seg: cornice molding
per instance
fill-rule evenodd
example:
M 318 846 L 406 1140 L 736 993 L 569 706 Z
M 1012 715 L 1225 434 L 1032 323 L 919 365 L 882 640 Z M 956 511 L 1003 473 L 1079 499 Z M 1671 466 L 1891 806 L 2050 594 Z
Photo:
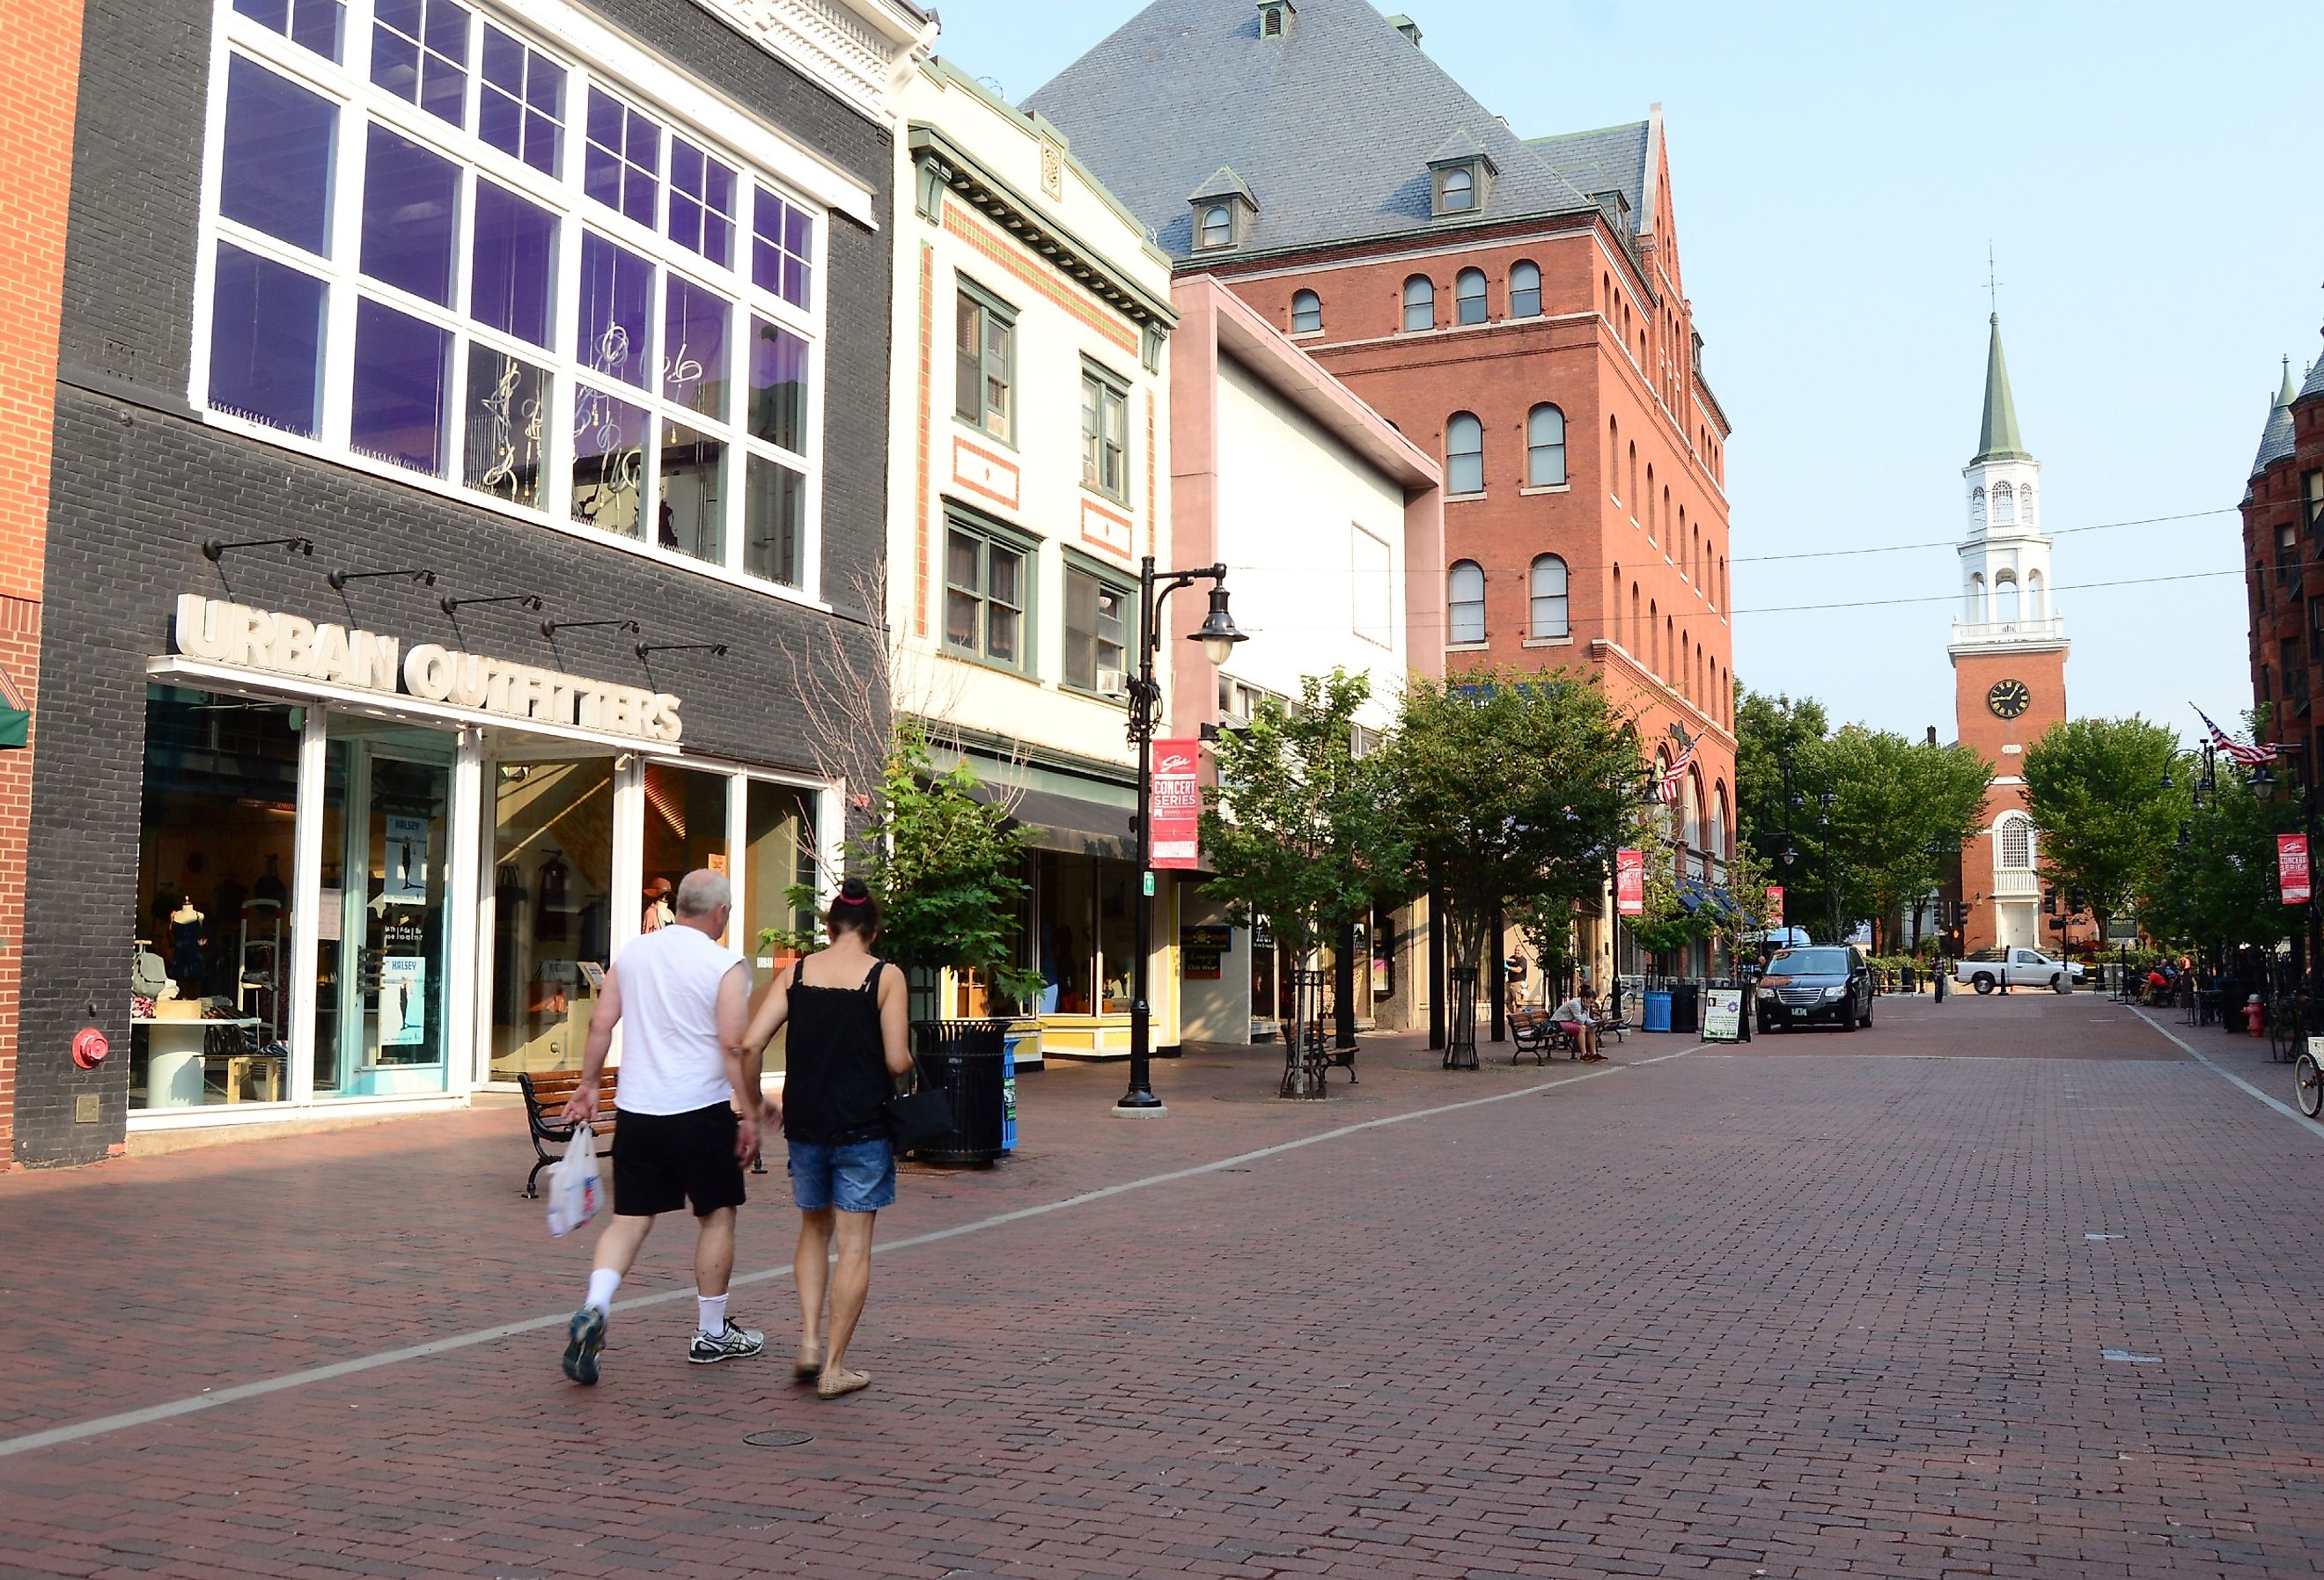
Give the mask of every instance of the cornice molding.
M 797 65 L 850 106 L 881 125 L 892 125 L 897 117 L 899 90 L 906 78 L 934 43 L 936 23 L 898 0 L 696 0 L 697 4 L 775 54 Z

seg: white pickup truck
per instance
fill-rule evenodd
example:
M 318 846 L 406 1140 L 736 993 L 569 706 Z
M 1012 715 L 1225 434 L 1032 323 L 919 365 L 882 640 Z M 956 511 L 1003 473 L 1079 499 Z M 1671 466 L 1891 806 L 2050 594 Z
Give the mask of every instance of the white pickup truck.
M 2029 948 L 1996 947 L 1976 952 L 1954 963 L 1953 980 L 1960 985 L 1972 988 L 1980 994 L 1990 993 L 2002 987 L 2054 989 L 2061 977 L 2079 987 L 2085 975 L 2081 963 L 2058 959 Z

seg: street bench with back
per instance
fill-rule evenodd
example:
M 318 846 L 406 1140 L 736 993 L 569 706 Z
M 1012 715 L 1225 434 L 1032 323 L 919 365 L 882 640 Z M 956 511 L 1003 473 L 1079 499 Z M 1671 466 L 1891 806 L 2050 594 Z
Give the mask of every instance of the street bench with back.
M 1518 1006 L 1510 1012 L 1509 1022 L 1514 1046 L 1512 1066 L 1525 1054 L 1533 1054 L 1538 1065 L 1546 1063 L 1551 1057 L 1562 1050 L 1579 1056 L 1577 1040 L 1545 1009 L 1535 1006 Z
M 562 1158 L 578 1128 L 560 1119 L 561 1110 L 581 1087 L 582 1080 L 578 1071 L 520 1072 L 518 1078 L 526 1108 L 529 1133 L 538 1159 L 530 1174 L 523 1193 L 527 1197 L 537 1197 L 537 1175 Z M 598 1081 L 598 1113 L 591 1128 L 599 1140 L 601 1152 L 614 1132 L 617 1120 L 614 1099 L 618 1070 L 609 1067 L 603 1071 Z M 547 1146 L 557 1143 L 560 1150 L 551 1154 Z

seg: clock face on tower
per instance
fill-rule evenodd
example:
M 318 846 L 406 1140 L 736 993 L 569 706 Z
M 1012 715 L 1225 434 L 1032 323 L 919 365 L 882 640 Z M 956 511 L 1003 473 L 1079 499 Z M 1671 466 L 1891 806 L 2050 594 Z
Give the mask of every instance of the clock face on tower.
M 2015 720 L 2024 714 L 2031 705 L 2033 695 L 2031 689 L 2023 680 L 2006 679 L 1995 684 L 1988 692 L 1987 698 L 1987 707 L 1994 715 L 2006 720 Z

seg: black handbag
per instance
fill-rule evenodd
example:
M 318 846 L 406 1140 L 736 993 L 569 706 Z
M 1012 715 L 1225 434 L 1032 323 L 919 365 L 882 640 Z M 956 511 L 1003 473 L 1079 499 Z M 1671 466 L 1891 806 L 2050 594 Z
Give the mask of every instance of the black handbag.
M 910 1075 L 912 1085 L 908 1089 L 900 1089 L 886 1100 L 883 1112 L 893 1150 L 899 1156 L 936 1146 L 956 1136 L 956 1128 L 948 1095 L 927 1085 L 916 1057 Z

